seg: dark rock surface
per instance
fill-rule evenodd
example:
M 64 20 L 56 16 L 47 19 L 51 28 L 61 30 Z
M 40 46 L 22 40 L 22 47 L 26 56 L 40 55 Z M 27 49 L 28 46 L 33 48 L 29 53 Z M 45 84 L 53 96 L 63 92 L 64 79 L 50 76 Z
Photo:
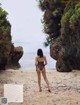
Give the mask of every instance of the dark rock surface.
M 23 55 L 23 49 L 20 45 L 19 47 L 14 47 L 14 48 L 10 53 L 8 59 L 6 68 L 16 68 L 14 69 L 19 68 L 22 66 L 19 64 L 20 57 L 21 58 Z
M 41 2 L 41 0 L 40 1 L 39 0 L 40 4 L 41 5 L 39 5 L 41 9 L 44 13 L 43 20 L 44 28 L 44 32 L 49 35 L 50 41 L 50 56 L 57 61 L 56 63 L 56 67 L 57 71 L 62 72 L 69 72 L 73 70 L 74 69 L 80 69 L 80 28 L 79 30 L 80 24 L 80 17 L 77 23 L 77 21 L 75 23 L 75 25 L 71 26 L 70 25 L 70 15 L 72 14 L 67 13 L 67 14 L 64 12 L 65 6 L 66 8 L 66 3 L 55 2 L 54 0 L 43 0 L 43 2 Z M 68 5 L 67 7 L 67 11 L 71 9 L 75 8 L 76 3 L 74 3 L 74 4 L 69 7 Z M 73 11 L 76 10 L 78 10 L 77 12 L 80 14 L 78 8 L 80 8 L 79 4 Z M 65 20 L 63 20 L 64 24 L 64 26 L 61 25 L 61 22 L 63 15 Z M 68 18 L 65 19 L 66 15 L 68 15 L 69 14 Z M 74 15 L 72 18 L 73 19 Z M 76 20 L 77 20 L 76 18 L 75 21 Z
M 7 19 L 7 14 L 8 14 L 5 10 L 4 11 L 0 5 L 0 70 L 4 70 L 7 68 L 5 67 L 10 68 L 15 67 L 19 67 L 19 61 L 23 54 L 23 48 L 21 47 L 14 47 L 13 43 L 12 42 L 11 29 L 11 25 Z

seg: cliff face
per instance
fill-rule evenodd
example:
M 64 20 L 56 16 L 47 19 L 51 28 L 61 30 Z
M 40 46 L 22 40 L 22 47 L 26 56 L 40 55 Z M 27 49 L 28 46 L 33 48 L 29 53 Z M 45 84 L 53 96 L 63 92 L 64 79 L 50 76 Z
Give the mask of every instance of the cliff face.
M 0 7 L 0 70 L 6 69 L 7 67 L 10 68 L 17 66 L 16 67 L 20 64 L 18 62 L 21 57 L 22 57 L 23 53 L 23 48 L 22 47 L 18 48 L 15 48 L 12 42 L 10 41 L 12 40 L 11 33 L 11 26 L 8 20 L 7 19 L 7 14 L 8 14 L 4 9 L 3 11 L 2 7 Z M 17 50 L 20 49 L 19 51 Z
M 54 0 L 44 0 L 41 2 L 40 0 L 40 6 L 39 4 L 40 8 L 44 11 L 44 18 L 43 16 L 44 24 L 43 22 L 44 26 L 44 30 L 46 34 L 47 33 L 49 35 L 50 43 L 50 56 L 57 61 L 56 63 L 56 67 L 57 71 L 62 72 L 68 72 L 73 70 L 71 69 L 80 69 L 80 28 L 79 30 L 80 24 L 80 3 L 76 5 L 76 3 L 72 3 L 70 2 L 66 7 L 66 3 L 54 2 Z

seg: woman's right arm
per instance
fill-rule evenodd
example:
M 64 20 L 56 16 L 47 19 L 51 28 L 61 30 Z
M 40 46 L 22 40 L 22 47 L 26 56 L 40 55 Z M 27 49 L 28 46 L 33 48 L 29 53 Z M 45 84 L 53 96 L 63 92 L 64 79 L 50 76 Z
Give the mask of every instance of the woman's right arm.
M 36 56 L 35 60 L 36 72 L 37 70 L 37 61 L 38 63 L 37 58 Z

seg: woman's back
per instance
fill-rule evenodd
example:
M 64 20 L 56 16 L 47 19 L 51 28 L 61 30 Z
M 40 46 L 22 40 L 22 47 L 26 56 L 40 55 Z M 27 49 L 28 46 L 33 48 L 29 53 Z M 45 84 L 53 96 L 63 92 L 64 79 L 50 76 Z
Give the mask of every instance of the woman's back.
M 36 63 L 39 69 L 42 70 L 47 63 L 46 58 L 45 56 L 41 57 L 37 56 L 36 59 Z
M 44 62 L 45 60 L 45 56 L 41 57 L 37 56 L 36 58 L 37 62 Z

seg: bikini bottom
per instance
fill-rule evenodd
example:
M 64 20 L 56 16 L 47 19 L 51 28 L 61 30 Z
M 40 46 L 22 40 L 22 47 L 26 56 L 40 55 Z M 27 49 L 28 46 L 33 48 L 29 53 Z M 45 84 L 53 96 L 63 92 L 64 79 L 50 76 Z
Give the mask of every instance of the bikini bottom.
M 43 70 L 44 66 L 44 62 L 38 62 L 38 64 L 37 65 L 40 70 Z

